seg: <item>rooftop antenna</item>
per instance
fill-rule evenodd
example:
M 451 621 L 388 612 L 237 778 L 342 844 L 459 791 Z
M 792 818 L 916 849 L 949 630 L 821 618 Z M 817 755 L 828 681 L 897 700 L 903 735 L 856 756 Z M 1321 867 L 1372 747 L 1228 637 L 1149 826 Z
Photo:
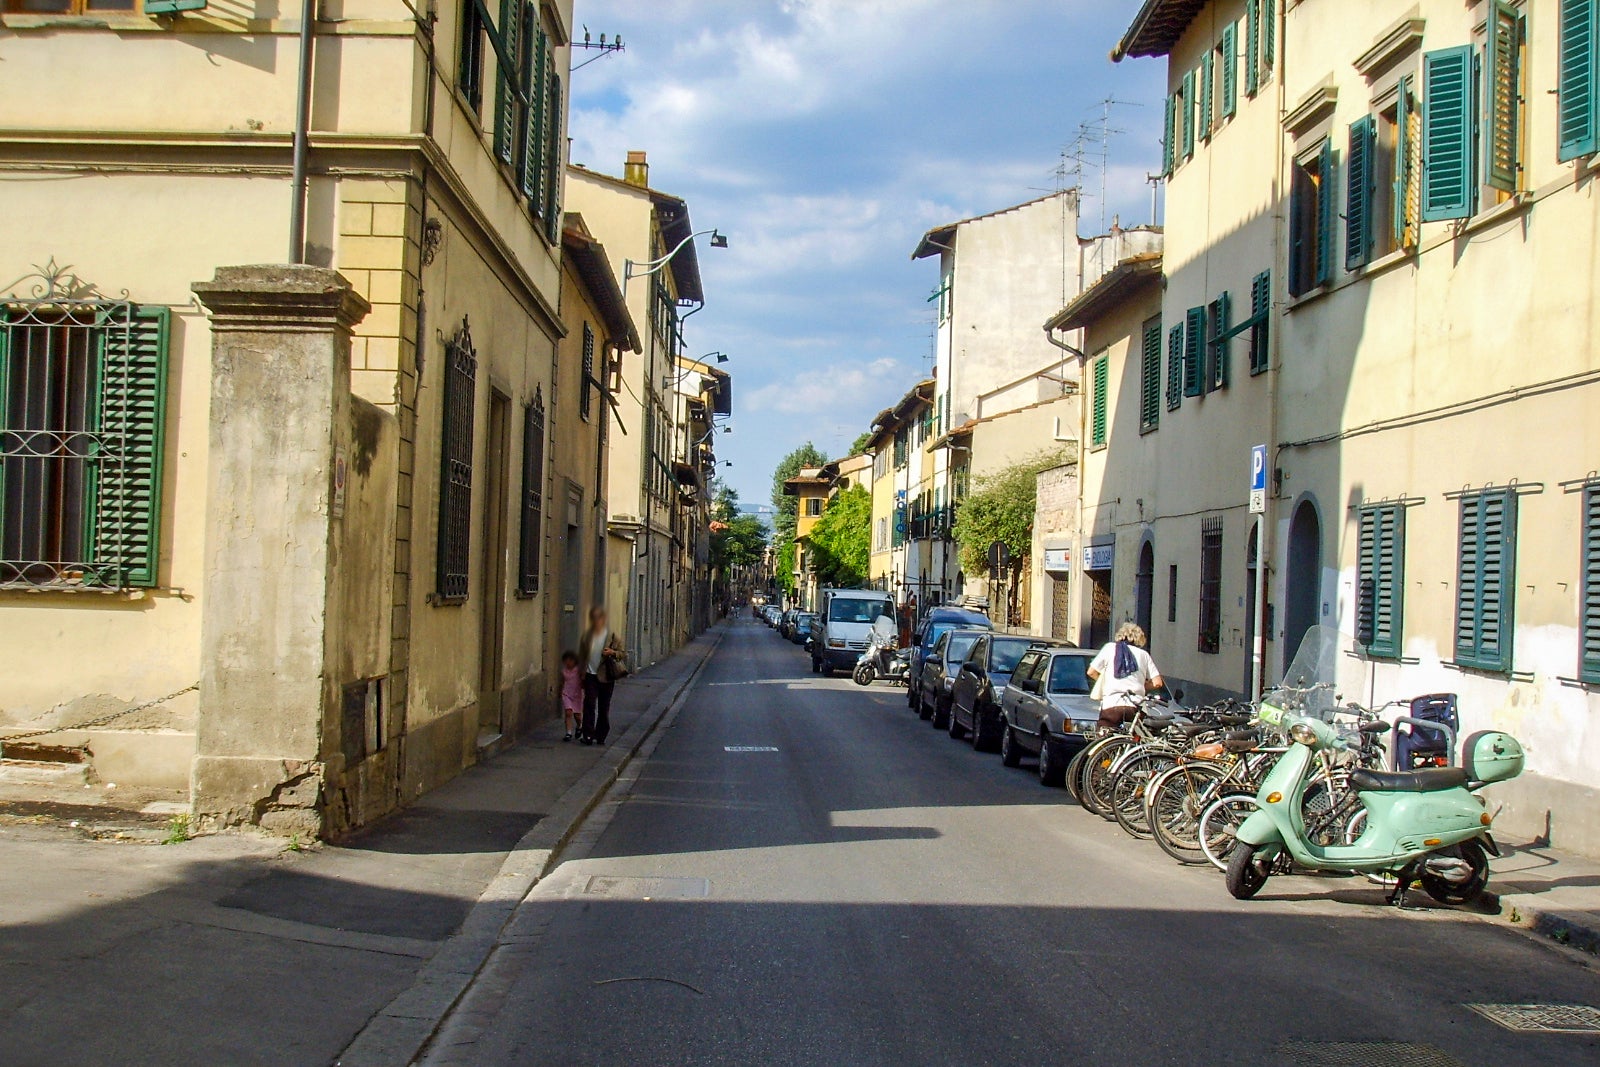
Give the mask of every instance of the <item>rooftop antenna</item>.
M 615 35 L 609 42 L 605 33 L 600 34 L 597 42 L 593 40 L 586 24 L 583 28 L 583 40 L 571 42 L 571 47 L 595 51 L 599 53 L 570 68 L 574 72 L 607 55 L 626 50 L 620 34 Z
M 1120 100 L 1109 96 L 1098 102 L 1100 117 L 1079 124 L 1079 141 L 1085 145 L 1097 145 L 1099 149 L 1099 233 L 1105 233 L 1107 229 L 1107 200 L 1106 191 L 1109 166 L 1109 148 L 1111 137 L 1128 132 L 1119 126 L 1114 126 L 1110 117 L 1113 107 L 1124 106 L 1143 106 L 1137 102 Z

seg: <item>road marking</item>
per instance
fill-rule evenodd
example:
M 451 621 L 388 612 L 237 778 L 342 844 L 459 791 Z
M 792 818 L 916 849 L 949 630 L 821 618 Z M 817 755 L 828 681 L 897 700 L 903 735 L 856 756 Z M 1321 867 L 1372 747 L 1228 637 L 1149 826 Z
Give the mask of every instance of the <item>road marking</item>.
M 1466 1006 L 1506 1029 L 1518 1032 L 1600 1033 L 1600 1008 L 1584 1005 L 1540 1004 L 1483 1004 L 1473 1003 Z
M 779 748 L 772 746 L 725 746 L 725 752 L 735 753 L 778 752 Z

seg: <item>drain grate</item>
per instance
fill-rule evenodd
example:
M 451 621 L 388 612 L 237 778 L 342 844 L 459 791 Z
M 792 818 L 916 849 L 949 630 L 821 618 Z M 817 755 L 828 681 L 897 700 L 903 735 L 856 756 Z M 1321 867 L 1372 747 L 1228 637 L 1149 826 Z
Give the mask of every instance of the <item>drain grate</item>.
M 1517 1032 L 1600 1033 L 1600 1008 L 1584 1005 L 1540 1004 L 1468 1004 L 1469 1008 L 1506 1029 Z
M 1435 1047 L 1416 1043 L 1365 1042 L 1329 1042 L 1297 1041 L 1284 1044 L 1277 1051 L 1282 1062 L 1299 1067 L 1463 1067 L 1459 1062 Z

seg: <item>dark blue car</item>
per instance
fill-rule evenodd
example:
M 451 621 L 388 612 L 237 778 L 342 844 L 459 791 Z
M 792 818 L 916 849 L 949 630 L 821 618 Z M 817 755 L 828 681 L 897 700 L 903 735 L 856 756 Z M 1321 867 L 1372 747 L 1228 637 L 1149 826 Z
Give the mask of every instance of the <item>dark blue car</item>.
M 940 606 L 928 610 L 917 628 L 912 645 L 908 689 L 908 705 L 914 710 L 920 710 L 924 702 L 920 689 L 925 659 L 941 635 L 953 629 L 969 629 L 992 630 L 992 621 L 984 614 L 967 608 Z

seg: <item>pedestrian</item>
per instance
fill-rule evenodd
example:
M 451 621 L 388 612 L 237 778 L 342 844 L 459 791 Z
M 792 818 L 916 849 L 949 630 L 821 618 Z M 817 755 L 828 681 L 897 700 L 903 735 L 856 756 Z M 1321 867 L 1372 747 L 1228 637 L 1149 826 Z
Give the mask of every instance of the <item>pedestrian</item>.
M 1129 621 L 1119 628 L 1113 641 L 1100 650 L 1087 669 L 1087 676 L 1095 683 L 1094 692 L 1099 695 L 1101 706 L 1099 726 L 1106 729 L 1114 729 L 1131 719 L 1148 692 L 1163 688 L 1164 682 L 1152 658 L 1145 649 L 1147 639 L 1142 627 Z
M 609 732 L 609 713 L 615 682 L 628 673 L 623 649 L 615 634 L 608 630 L 606 609 L 597 605 L 590 609 L 588 629 L 581 638 L 578 656 L 583 672 L 583 720 L 579 742 L 586 745 L 604 744 Z
M 583 680 L 578 656 L 576 652 L 569 650 L 563 653 L 561 659 L 561 700 L 565 729 L 564 742 L 573 741 L 576 726 L 581 724 L 583 712 Z

